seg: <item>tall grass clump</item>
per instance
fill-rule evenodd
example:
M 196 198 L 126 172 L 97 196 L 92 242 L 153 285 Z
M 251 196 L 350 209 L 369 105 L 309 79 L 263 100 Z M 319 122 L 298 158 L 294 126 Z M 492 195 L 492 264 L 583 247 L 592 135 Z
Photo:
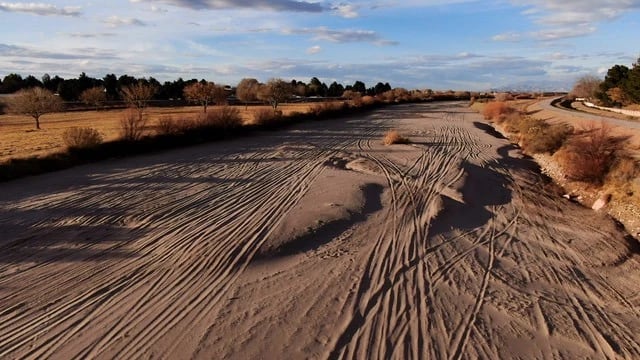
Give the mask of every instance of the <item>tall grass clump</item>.
M 94 147 L 102 143 L 103 139 L 102 135 L 95 129 L 89 127 L 81 128 L 77 127 L 73 127 L 64 131 L 62 135 L 63 140 L 66 146 L 70 149 L 81 149 Z
M 403 137 L 397 130 L 390 130 L 384 135 L 383 140 L 383 145 L 402 144 L 407 144 L 410 142 L 408 138 Z

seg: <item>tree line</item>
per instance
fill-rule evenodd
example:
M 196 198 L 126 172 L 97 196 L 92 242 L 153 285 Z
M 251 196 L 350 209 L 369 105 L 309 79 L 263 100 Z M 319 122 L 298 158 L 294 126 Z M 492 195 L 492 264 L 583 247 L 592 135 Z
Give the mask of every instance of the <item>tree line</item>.
M 13 73 L 7 75 L 0 79 L 0 94 L 10 94 L 25 89 L 38 87 L 46 89 L 56 94 L 63 100 L 68 102 L 75 101 L 83 101 L 82 94 L 89 89 L 100 88 L 106 96 L 106 100 L 124 100 L 121 89 L 140 83 L 151 87 L 155 89 L 153 100 L 165 100 L 180 99 L 184 97 L 185 88 L 196 83 L 211 83 L 205 80 L 192 79 L 188 80 L 180 79 L 161 83 L 153 77 L 145 78 L 138 78 L 128 75 L 117 76 L 109 73 L 102 78 L 94 78 L 87 75 L 83 72 L 76 78 L 65 79 L 57 75 L 52 77 L 47 73 L 39 79 L 32 75 L 23 78 L 21 75 Z M 344 85 L 335 81 L 328 85 L 314 76 L 308 83 L 303 81 L 291 80 L 288 84 L 293 95 L 304 97 L 318 96 L 323 97 L 341 97 L 345 91 L 353 91 L 365 95 L 375 96 L 391 90 L 389 83 L 380 82 L 368 89 L 363 81 L 356 81 L 351 85 Z M 226 85 L 227 92 L 232 92 L 232 87 Z M 258 80 L 252 79 L 244 79 L 240 83 L 246 80 Z
M 615 65 L 609 69 L 603 79 L 590 75 L 582 77 L 577 81 L 571 93 L 574 97 L 585 98 L 607 107 L 619 107 L 634 104 L 640 104 L 640 57 L 630 68 L 624 65 Z

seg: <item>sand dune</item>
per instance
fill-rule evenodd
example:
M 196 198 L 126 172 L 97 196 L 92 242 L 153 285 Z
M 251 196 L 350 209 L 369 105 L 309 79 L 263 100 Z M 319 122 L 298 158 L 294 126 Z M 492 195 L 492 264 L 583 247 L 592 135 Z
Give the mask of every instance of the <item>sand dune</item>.
M 285 131 L 152 155 L 90 165 L 0 185 L 0 358 L 199 358 L 206 359 L 359 358 L 368 359 L 559 358 L 640 358 L 640 270 L 637 245 L 607 217 L 564 200 L 518 150 L 484 126 L 480 117 L 458 103 L 397 106 L 354 119 L 304 124 Z M 382 146 L 382 134 L 393 126 L 413 140 L 411 145 Z

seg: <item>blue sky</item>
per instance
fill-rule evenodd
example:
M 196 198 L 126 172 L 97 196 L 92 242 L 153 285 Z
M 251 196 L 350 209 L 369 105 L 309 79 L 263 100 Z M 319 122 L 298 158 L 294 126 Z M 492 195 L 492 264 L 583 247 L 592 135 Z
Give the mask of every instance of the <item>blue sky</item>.
M 616 64 L 630 65 L 640 57 L 640 0 L 512 0 L 490 1 L 457 0 L 453 1 L 429 0 L 339 0 L 335 1 L 313 0 L 145 0 L 6 2 L 0 1 L 0 77 L 11 73 L 76 77 L 82 72 L 97 78 L 109 73 L 154 77 L 161 81 L 178 79 L 205 78 L 216 83 L 235 85 L 244 77 L 254 77 L 261 81 L 276 77 L 308 81 L 314 75 L 328 84 L 334 80 L 347 85 L 359 79 L 370 87 L 379 81 L 388 82 L 395 87 L 447 90 L 483 90 L 506 87 L 541 89 L 567 89 L 580 76 L 588 74 L 603 76 L 607 69 Z

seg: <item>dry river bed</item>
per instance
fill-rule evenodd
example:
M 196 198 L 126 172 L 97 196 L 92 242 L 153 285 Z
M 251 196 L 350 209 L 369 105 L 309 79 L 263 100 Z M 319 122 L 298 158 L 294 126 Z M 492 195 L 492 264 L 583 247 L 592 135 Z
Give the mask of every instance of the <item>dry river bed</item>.
M 607 217 L 567 201 L 536 170 L 536 166 L 461 103 L 396 106 L 351 119 L 302 124 L 287 130 L 147 156 L 105 162 L 0 184 L 0 358 L 41 358 L 302 359 L 401 359 L 533 358 L 640 359 L 640 270 L 637 244 Z M 382 146 L 381 135 L 393 126 L 412 139 L 412 145 Z

